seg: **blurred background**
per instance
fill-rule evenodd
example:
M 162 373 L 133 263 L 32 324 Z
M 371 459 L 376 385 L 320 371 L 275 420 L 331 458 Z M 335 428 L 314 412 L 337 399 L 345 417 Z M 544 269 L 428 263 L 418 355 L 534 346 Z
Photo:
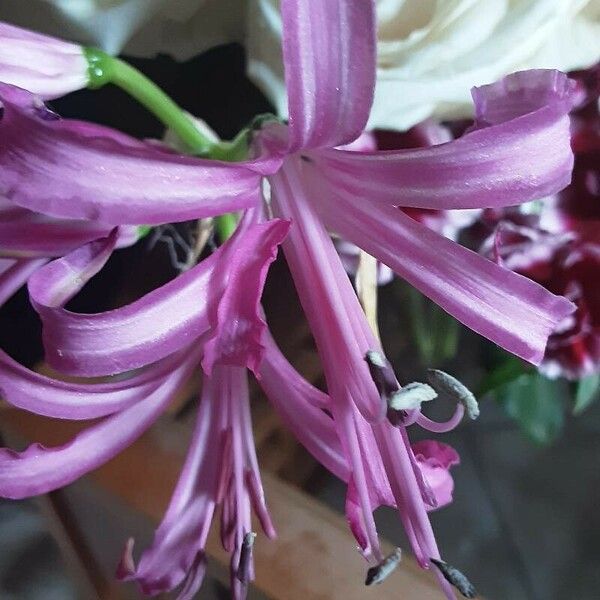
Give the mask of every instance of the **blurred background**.
M 600 403 L 593 403 L 581 417 L 572 416 L 571 391 L 560 382 L 547 393 L 553 398 L 544 406 L 544 394 L 533 397 L 530 387 L 520 390 L 518 421 L 506 409 L 506 399 L 486 393 L 481 400 L 482 415 L 476 423 L 466 423 L 438 439 L 452 445 L 461 455 L 461 465 L 453 470 L 455 488 L 453 504 L 431 515 L 443 556 L 468 573 L 483 597 L 493 600 L 557 600 L 566 598 L 597 599 L 600 581 Z M 134 535 L 140 548 L 151 540 L 153 522 L 84 479 L 56 497 L 24 502 L 0 501 L 0 598 L 8 600 L 88 600 L 90 592 L 76 588 L 73 564 L 66 566 L 59 548 L 61 535 L 47 514 L 62 515 L 76 524 L 84 549 L 94 555 L 101 578 L 111 576 L 127 536 Z M 380 287 L 379 308 L 383 344 L 401 382 L 422 380 L 427 366 L 448 369 L 477 391 L 496 360 L 496 351 L 477 336 L 449 322 L 399 280 Z M 272 110 L 265 98 L 245 77 L 244 52 L 238 44 L 216 48 L 186 63 L 177 63 L 167 57 L 131 60 L 191 113 L 202 118 L 224 138 L 232 138 L 254 115 Z M 78 311 L 97 311 L 124 304 L 176 275 L 166 239 L 174 236 L 166 230 L 162 240 L 153 235 L 114 256 L 107 267 L 72 304 Z M 254 420 L 261 467 L 307 492 L 342 514 L 344 506 L 345 487 L 317 465 L 288 435 L 255 389 Z M 287 269 L 280 257 L 270 273 L 264 299 L 271 327 L 292 363 L 318 385 L 323 383 L 308 330 L 304 324 Z M 109 124 L 140 138 L 161 138 L 161 126 L 116 88 L 92 92 L 82 91 L 50 104 L 59 114 Z M 22 290 L 0 310 L 0 346 L 25 365 L 37 366 L 42 358 L 39 323 Z M 192 389 L 173 411 L 161 420 L 155 433 L 162 447 L 183 453 L 195 396 Z M 439 351 L 415 351 L 415 306 L 424 313 L 425 324 L 441 323 L 449 333 Z M 398 546 L 408 547 L 395 513 L 381 509 L 377 516 L 382 536 Z M 220 568 L 213 566 L 198 598 L 228 598 Z M 120 586 L 117 598 L 135 597 L 132 588 Z M 362 572 L 356 574 L 357 597 L 363 597 Z M 366 590 L 364 597 L 377 597 L 378 590 Z M 450 409 L 439 402 L 434 411 L 446 412 Z M 412 440 L 428 437 L 415 429 Z M 347 544 L 355 545 L 348 532 Z M 394 586 L 393 577 L 384 586 Z M 252 598 L 264 598 L 257 591 Z

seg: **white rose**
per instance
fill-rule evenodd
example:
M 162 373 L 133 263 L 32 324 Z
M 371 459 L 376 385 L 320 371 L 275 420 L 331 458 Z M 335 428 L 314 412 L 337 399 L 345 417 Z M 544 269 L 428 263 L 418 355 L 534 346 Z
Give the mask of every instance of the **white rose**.
M 137 56 L 152 56 L 160 52 L 169 54 L 180 59 L 186 59 L 210 47 L 224 43 L 243 40 L 245 21 L 245 0 L 1 0 L 0 19 L 46 33 L 55 35 L 88 45 L 99 47 L 113 54 L 124 53 Z
M 600 59 L 600 0 L 376 0 L 378 27 L 378 73 L 374 104 L 368 126 L 403 130 L 430 116 L 443 117 L 469 116 L 472 106 L 469 88 L 496 80 L 508 73 L 529 68 L 557 68 L 564 71 L 588 66 Z M 285 117 L 287 111 L 281 54 L 281 23 L 278 0 L 250 0 L 248 32 L 249 74 L 275 105 L 279 114 Z

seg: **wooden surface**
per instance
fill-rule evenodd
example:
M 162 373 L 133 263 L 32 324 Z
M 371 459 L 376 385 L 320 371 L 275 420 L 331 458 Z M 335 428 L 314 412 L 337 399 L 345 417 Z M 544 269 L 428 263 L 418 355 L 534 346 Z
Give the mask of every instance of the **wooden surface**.
M 350 600 L 368 598 L 383 600 L 438 600 L 442 598 L 431 574 L 421 571 L 409 556 L 405 556 L 398 570 L 382 585 L 367 589 L 363 584 L 367 565 L 355 549 L 355 543 L 342 517 L 300 490 L 279 480 L 268 472 L 263 472 L 263 481 L 269 507 L 278 532 L 278 540 L 270 541 L 263 536 L 259 537 L 255 546 L 256 577 L 255 586 L 270 598 L 278 600 Z M 160 519 L 168 501 L 182 461 L 182 453 L 167 449 L 151 431 L 123 453 L 89 476 L 96 484 L 119 497 L 130 506 L 156 522 Z M 85 425 L 78 423 L 51 420 L 8 408 L 2 411 L 2 428 L 23 439 L 39 441 L 47 445 L 58 445 L 65 442 Z M 218 541 L 217 528 L 213 526 L 207 549 L 209 554 L 224 565 L 228 560 Z

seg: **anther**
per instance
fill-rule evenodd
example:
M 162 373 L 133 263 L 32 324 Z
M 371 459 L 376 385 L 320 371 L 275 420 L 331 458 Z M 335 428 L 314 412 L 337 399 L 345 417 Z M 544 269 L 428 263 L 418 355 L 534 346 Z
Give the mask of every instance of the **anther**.
M 369 368 L 370 373 L 380 395 L 387 403 L 390 395 L 398 390 L 400 387 L 396 379 L 392 366 L 382 354 L 374 350 L 368 350 L 365 356 L 365 360 Z
M 247 583 L 250 578 L 250 567 L 252 556 L 252 551 L 255 539 L 257 535 L 255 532 L 248 532 L 244 536 L 240 552 L 239 564 L 236 575 L 239 580 L 243 583 Z
M 407 384 L 390 395 L 388 406 L 394 410 L 411 410 L 419 408 L 421 403 L 433 400 L 437 397 L 437 393 L 430 385 L 417 382 Z
M 365 584 L 367 586 L 382 583 L 396 568 L 400 562 L 401 558 L 401 549 L 398 547 L 382 561 L 377 565 L 368 569 Z
M 468 416 L 472 419 L 476 419 L 480 413 L 478 403 L 475 397 L 469 389 L 457 379 L 448 374 L 443 371 L 431 368 L 428 372 L 428 379 L 430 384 L 438 393 L 447 395 L 463 405 Z
M 475 588 L 473 585 L 463 573 L 456 568 L 439 559 L 430 558 L 430 560 L 439 570 L 447 581 L 452 585 L 465 597 L 471 599 L 476 597 L 477 593 Z

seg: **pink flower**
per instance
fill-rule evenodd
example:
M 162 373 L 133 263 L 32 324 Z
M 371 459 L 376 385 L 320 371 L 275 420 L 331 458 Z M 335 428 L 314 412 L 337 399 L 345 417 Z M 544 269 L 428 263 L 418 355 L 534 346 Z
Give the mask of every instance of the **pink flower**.
M 98 315 L 75 315 L 62 307 L 105 263 L 116 244 L 118 230 L 38 269 L 28 278 L 32 302 L 48 326 L 53 323 L 59 330 L 46 326 L 47 343 L 56 349 L 56 354 L 87 372 L 115 372 L 147 367 L 112 384 L 67 384 L 30 372 L 0 351 L 0 392 L 13 405 L 52 417 L 75 419 L 106 417 L 60 448 L 47 448 L 34 444 L 24 451 L 0 450 L 0 495 L 14 499 L 39 494 L 64 486 L 110 459 L 140 436 L 164 411 L 175 392 L 200 363 L 213 375 L 207 376 L 192 445 L 170 507 L 150 549 L 143 556 L 136 570 L 129 545 L 118 574 L 121 578 L 137 580 L 145 594 L 171 590 L 181 584 L 180 598 L 191 598 L 201 585 L 204 565 L 203 549 L 215 506 L 221 505 L 223 544 L 232 554 L 232 587 L 235 598 L 244 598 L 247 584 L 252 578 L 250 506 L 254 507 L 268 536 L 275 535 L 264 502 L 252 441 L 245 367 L 258 370 L 264 350 L 265 324 L 258 304 L 267 270 L 289 225 L 278 219 L 261 224 L 248 213 L 232 238 L 210 257 L 166 285 L 128 306 Z M 98 344 L 111 343 L 113 355 L 102 360 L 98 346 L 85 348 L 75 330 L 88 334 L 96 327 Z M 68 338 L 61 338 L 60 326 L 72 331 Z M 71 360 L 78 354 L 81 362 Z
M 574 309 L 570 302 L 466 249 L 408 217 L 398 207 L 439 210 L 505 207 L 554 193 L 569 182 L 573 158 L 569 144 L 569 118 L 575 87 L 564 75 L 553 71 L 523 72 L 473 91 L 477 115 L 474 128 L 460 139 L 424 148 L 378 152 L 339 149 L 357 138 L 365 127 L 371 106 L 375 74 L 375 37 L 373 3 L 357 0 L 283 0 L 282 5 L 289 125 L 268 125 L 253 138 L 253 159 L 234 164 L 170 154 L 102 127 L 68 120 L 52 120 L 30 93 L 5 85 L 0 88 L 4 111 L 0 127 L 0 190 L 12 203 L 62 219 L 90 219 L 116 226 L 195 219 L 243 209 L 247 211 L 234 237 L 210 257 L 165 286 L 124 307 L 95 315 L 74 314 L 63 305 L 104 263 L 117 241 L 115 232 L 39 269 L 28 282 L 32 301 L 42 320 L 48 362 L 61 371 L 85 376 L 113 374 L 148 367 L 122 387 L 98 391 L 95 412 L 110 416 L 63 448 L 48 450 L 35 446 L 20 454 L 5 450 L 0 459 L 0 494 L 15 498 L 62 486 L 115 454 L 148 427 L 164 407 L 175 385 L 200 361 L 213 380 L 200 410 L 213 411 L 241 366 L 253 369 L 288 423 L 315 456 L 347 482 L 346 516 L 365 557 L 381 571 L 384 562 L 372 513 L 380 504 L 396 507 L 420 566 L 434 566 L 446 598 L 454 597 L 426 512 L 448 500 L 450 489 L 445 472 L 455 458 L 422 450 L 420 462 L 409 442 L 406 428 L 414 423 L 438 433 L 456 426 L 475 400 L 460 383 L 446 375 L 443 388 L 460 403 L 448 423 L 435 423 L 421 413 L 420 404 L 433 390 L 421 383 L 400 387 L 368 325 L 326 228 L 370 253 L 471 328 L 526 360 L 540 362 L 550 331 Z M 172 588 L 190 574 L 182 595 L 197 588 L 202 572 L 203 533 L 219 496 L 211 485 L 215 465 L 254 471 L 250 452 L 229 457 L 219 446 L 202 444 L 201 422 L 177 492 L 150 551 L 136 569 L 127 556 L 121 572 L 139 579 L 148 591 Z M 328 393 L 321 395 L 293 373 L 283 382 L 280 371 L 291 372 L 269 341 L 258 303 L 265 273 L 288 229 L 284 251 L 323 363 Z M 66 401 L 38 394 L 53 384 L 28 375 L 7 361 L 8 399 L 26 408 L 57 414 L 86 414 L 66 388 Z M 235 503 L 235 539 L 231 540 L 233 574 L 240 572 L 240 539 L 247 534 L 248 489 L 239 483 L 227 501 Z M 223 429 L 241 427 L 240 439 L 250 439 L 243 415 L 221 412 Z M 271 209 L 276 219 L 264 223 L 261 188 L 265 175 L 271 187 Z M 141 391 L 153 369 L 163 374 L 147 397 Z M 200 461 L 209 471 L 204 480 L 191 465 Z M 186 540 L 171 554 L 170 539 Z M 279 394 L 286 390 L 297 415 Z M 22 378 L 33 380 L 34 388 L 19 386 Z M 161 575 L 160 565 L 174 567 Z
M 485 212 L 483 222 L 496 230 L 483 245 L 482 252 L 500 262 L 505 266 L 539 283 L 552 292 L 566 296 L 578 306 L 576 312 L 558 323 L 548 342 L 540 370 L 550 377 L 561 376 L 577 380 L 600 370 L 600 298 L 596 292 L 596 281 L 600 258 L 600 117 L 598 98 L 600 94 L 600 68 L 596 66 L 588 70 L 574 73 L 578 87 L 578 106 L 573 112 L 572 138 L 571 143 L 575 156 L 572 183 L 548 199 L 535 210 L 525 213 L 515 209 L 501 209 Z

